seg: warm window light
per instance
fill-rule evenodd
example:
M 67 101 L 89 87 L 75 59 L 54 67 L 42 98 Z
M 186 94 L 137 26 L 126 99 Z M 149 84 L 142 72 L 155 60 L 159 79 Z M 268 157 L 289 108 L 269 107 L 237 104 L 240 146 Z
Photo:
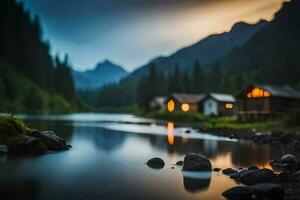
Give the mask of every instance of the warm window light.
M 253 87 L 253 90 L 247 94 L 248 99 L 249 98 L 253 98 L 266 97 L 270 97 L 271 95 L 269 92 L 259 88 L 255 87 L 254 89 Z
M 167 104 L 167 108 L 169 112 L 173 112 L 175 108 L 175 104 L 173 100 L 169 100 Z
M 233 109 L 233 104 L 231 103 L 226 103 L 225 106 L 226 109 Z
M 168 122 L 167 125 L 167 129 L 168 143 L 171 145 L 175 144 L 174 143 L 174 123 L 172 122 Z
M 187 112 L 188 112 L 190 108 L 189 104 L 185 103 L 184 102 L 181 106 L 182 111 Z

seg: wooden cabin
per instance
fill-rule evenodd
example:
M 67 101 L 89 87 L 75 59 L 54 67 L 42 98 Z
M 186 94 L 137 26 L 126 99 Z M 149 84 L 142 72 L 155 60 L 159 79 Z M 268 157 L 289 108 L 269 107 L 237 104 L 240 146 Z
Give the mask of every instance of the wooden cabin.
M 232 115 L 236 114 L 237 111 L 236 100 L 234 96 L 227 94 L 213 93 L 209 93 L 205 98 L 203 102 L 203 114 L 206 116 L 212 115 L 221 116 L 225 116 Z
M 159 97 L 155 97 L 150 101 L 149 106 L 151 110 L 160 111 L 165 111 L 165 103 L 166 97 L 165 97 L 157 96 Z
M 203 110 L 202 102 L 206 95 L 204 94 L 185 94 L 173 93 L 166 99 L 165 104 L 168 112 L 202 112 Z
M 262 119 L 272 117 L 280 116 L 287 113 L 300 111 L 300 92 L 297 91 L 286 85 L 284 86 L 275 86 L 263 84 L 251 84 L 242 90 L 237 96 L 238 101 L 239 115 L 240 119 L 244 119 L 248 120 L 253 119 Z

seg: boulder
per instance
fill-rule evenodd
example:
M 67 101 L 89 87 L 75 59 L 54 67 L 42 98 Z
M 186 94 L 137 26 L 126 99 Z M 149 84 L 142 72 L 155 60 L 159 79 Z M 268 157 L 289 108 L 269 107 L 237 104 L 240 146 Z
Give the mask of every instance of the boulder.
M 51 151 L 65 150 L 69 149 L 67 144 L 66 144 L 65 140 L 64 140 L 55 134 L 54 132 L 50 131 L 45 131 L 39 132 L 41 131 L 31 131 L 30 134 L 33 137 L 41 139 L 43 143 L 47 146 L 48 150 Z
M 279 200 L 283 199 L 284 194 L 284 190 L 282 186 L 278 184 L 270 183 L 262 183 L 252 186 L 251 188 L 253 192 L 258 199 L 274 199 Z
M 248 171 L 246 170 L 242 170 L 242 171 L 235 173 L 231 174 L 230 177 L 230 178 L 234 179 L 238 179 Z
M 227 168 L 223 170 L 222 169 L 223 174 L 227 175 L 231 175 L 232 174 L 237 173 L 237 171 L 231 168 Z
M 246 185 L 252 185 L 260 183 L 268 182 L 272 181 L 272 180 L 275 176 L 275 175 L 272 170 L 266 169 L 258 169 L 256 170 L 250 170 L 248 171 L 239 178 L 240 182 Z
M 160 158 L 153 158 L 147 161 L 147 165 L 152 168 L 159 169 L 163 168 L 165 165 L 164 161 Z
M 183 170 L 190 171 L 210 171 L 212 170 L 212 166 L 210 160 L 198 154 L 194 153 L 189 153 L 185 156 L 184 161 Z
M 297 160 L 295 156 L 291 154 L 286 154 L 282 156 L 280 161 L 281 161 L 282 164 L 288 163 L 291 164 L 296 164 L 297 162 Z
M 253 199 L 253 194 L 250 188 L 249 187 L 241 186 L 236 186 L 222 193 L 223 196 L 228 199 L 233 200 L 249 200 Z

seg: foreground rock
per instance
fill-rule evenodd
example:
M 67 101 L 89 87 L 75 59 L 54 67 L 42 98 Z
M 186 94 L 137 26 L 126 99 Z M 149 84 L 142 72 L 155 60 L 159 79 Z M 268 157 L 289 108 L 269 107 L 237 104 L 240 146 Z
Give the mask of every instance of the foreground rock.
M 66 144 L 65 140 L 64 140 L 56 135 L 53 131 L 44 131 L 40 132 L 35 130 L 36 131 L 31 131 L 30 134 L 33 137 L 41 139 L 44 144 L 46 145 L 48 150 L 51 151 L 66 150 L 68 149 L 68 145 Z
M 262 183 L 252 186 L 251 188 L 255 196 L 259 199 L 274 199 L 278 200 L 283 199 L 284 194 L 284 190 L 282 186 L 278 184 L 270 183 Z
M 149 160 L 148 160 L 146 164 L 150 167 L 152 168 L 159 169 L 163 168 L 165 165 L 164 161 L 160 158 L 153 158 Z
M 222 195 L 228 199 L 233 200 L 249 200 L 253 199 L 253 195 L 252 191 L 249 187 L 241 186 L 236 186 L 222 193 Z
M 223 170 L 222 169 L 222 173 L 226 175 L 230 175 L 236 173 L 237 173 L 237 171 L 231 168 L 227 168 Z
M 206 158 L 198 154 L 194 153 L 189 153 L 185 156 L 184 161 L 183 170 L 190 171 L 210 171 L 212 170 L 212 166 L 210 161 Z
M 246 185 L 252 185 L 260 183 L 268 182 L 272 181 L 275 177 L 275 175 L 272 170 L 266 169 L 259 169 L 255 170 L 250 170 L 244 173 L 239 179 L 240 182 Z
M 37 130 L 28 129 L 26 134 L 22 135 L 19 134 L 11 136 L 2 137 L 2 141 L 1 142 L 5 144 L 7 147 L 7 153 L 18 154 L 42 154 L 46 153 L 50 151 L 58 151 L 65 150 L 69 149 L 68 146 L 64 140 L 58 136 L 53 132 L 49 131 L 45 131 L 41 132 Z

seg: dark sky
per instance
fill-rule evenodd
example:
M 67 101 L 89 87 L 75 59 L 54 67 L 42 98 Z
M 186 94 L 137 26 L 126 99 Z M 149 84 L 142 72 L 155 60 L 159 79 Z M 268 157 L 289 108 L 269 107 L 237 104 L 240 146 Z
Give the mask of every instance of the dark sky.
M 53 54 L 57 53 L 61 54 L 68 53 L 75 69 L 82 70 L 93 68 L 97 62 L 107 59 L 123 66 L 128 70 L 132 70 L 146 63 L 151 59 L 160 55 L 167 55 L 182 47 L 192 44 L 209 34 L 227 31 L 231 28 L 233 24 L 239 21 L 246 21 L 252 23 L 256 22 L 261 19 L 271 20 L 275 12 L 279 10 L 284 0 L 22 0 L 28 9 L 41 17 L 44 33 L 44 37 L 50 40 L 52 47 Z

